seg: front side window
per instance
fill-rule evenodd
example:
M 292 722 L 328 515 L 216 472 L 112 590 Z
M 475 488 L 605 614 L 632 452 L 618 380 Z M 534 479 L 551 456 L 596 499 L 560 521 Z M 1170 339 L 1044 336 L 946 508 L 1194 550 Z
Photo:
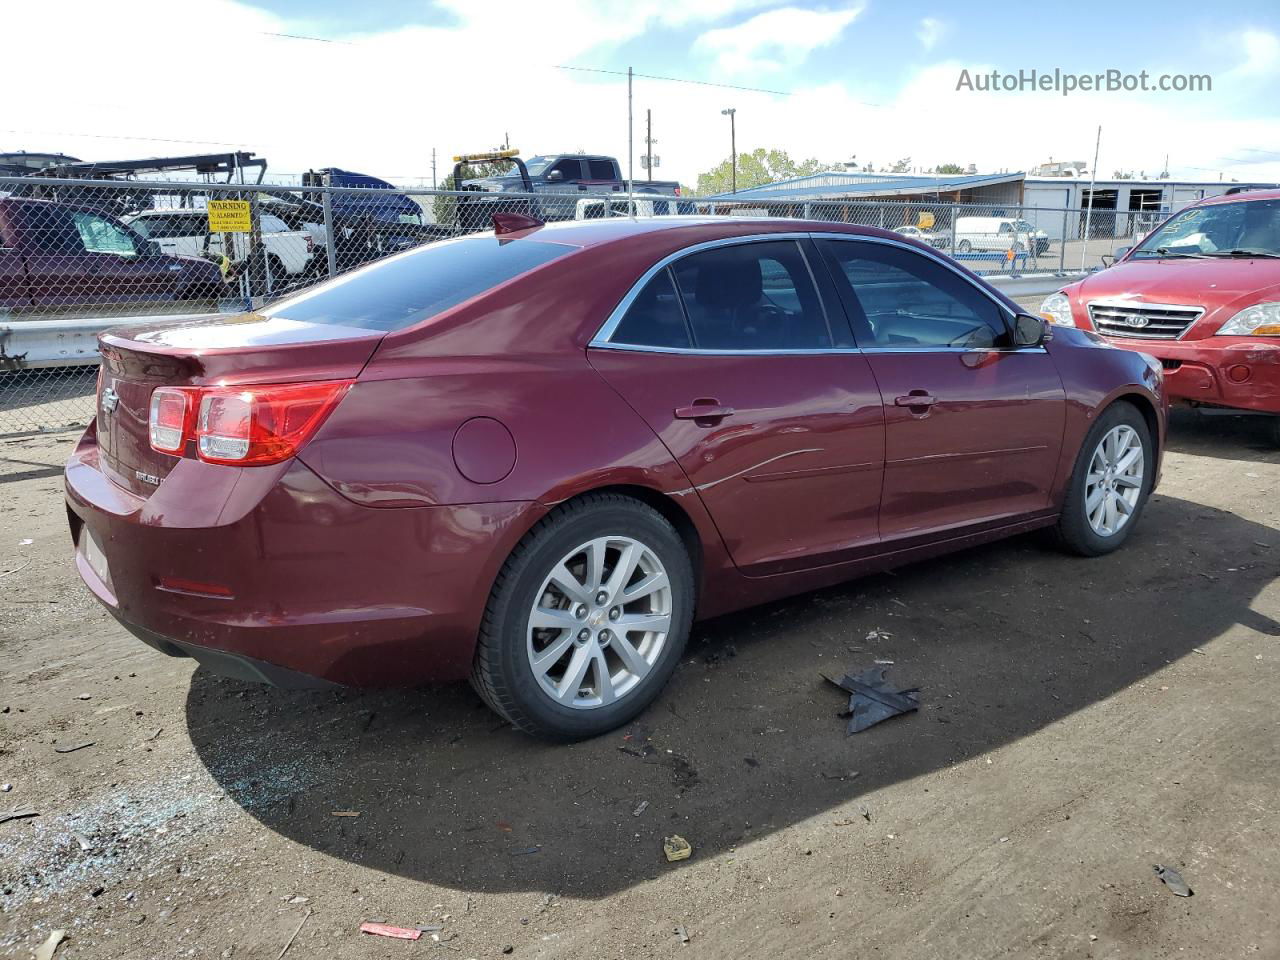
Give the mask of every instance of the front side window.
M 80 212 L 73 212 L 72 217 L 86 252 L 107 253 L 128 256 L 135 256 L 137 252 L 133 236 L 120 225 L 96 215 Z
M 559 172 L 562 176 L 563 181 L 578 181 L 582 179 L 582 162 L 577 159 L 565 159 L 557 162 L 550 172 Z
M 799 245 L 793 241 L 749 242 L 711 249 L 679 259 L 672 267 L 696 348 L 709 350 L 762 351 L 829 348 L 833 345 L 823 308 Z
M 568 254 L 576 248 L 562 244 L 532 240 L 474 236 L 428 244 L 327 281 L 281 301 L 262 311 L 266 316 L 306 322 L 389 331 L 402 329 L 427 319 L 507 281 Z
M 902 349 L 960 348 L 985 349 L 1004 347 L 1010 343 L 1001 308 L 953 271 L 920 253 L 888 245 L 855 241 L 822 241 L 821 245 L 833 264 L 832 271 L 853 321 L 859 347 Z

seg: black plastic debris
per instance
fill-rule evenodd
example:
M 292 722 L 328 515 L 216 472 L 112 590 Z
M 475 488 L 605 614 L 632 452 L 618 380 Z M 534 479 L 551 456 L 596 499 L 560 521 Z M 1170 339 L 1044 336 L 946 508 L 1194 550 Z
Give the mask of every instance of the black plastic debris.
M 897 690 L 890 686 L 886 678 L 887 670 L 880 666 L 874 666 L 857 675 L 846 674 L 839 682 L 823 674 L 824 679 L 850 694 L 848 711 L 840 715 L 848 718 L 847 735 L 857 733 L 894 716 L 918 710 L 917 688 Z
M 1181 897 L 1191 897 L 1194 893 L 1176 869 L 1157 864 L 1152 866 L 1155 874 L 1168 888 L 1175 895 Z

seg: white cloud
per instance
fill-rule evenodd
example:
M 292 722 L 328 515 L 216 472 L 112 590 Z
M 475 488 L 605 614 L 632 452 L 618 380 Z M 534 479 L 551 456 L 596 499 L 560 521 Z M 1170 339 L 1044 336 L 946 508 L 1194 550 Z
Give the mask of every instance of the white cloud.
M 1258 29 L 1248 29 L 1239 34 L 1239 42 L 1244 54 L 1244 60 L 1230 72 L 1242 77 L 1261 77 L 1275 72 L 1280 66 L 1280 37 L 1273 33 Z
M 943 37 L 947 31 L 947 24 L 935 17 L 925 17 L 920 22 L 917 38 L 926 51 L 931 51 Z
M 726 73 L 739 75 L 756 72 L 775 71 L 800 65 L 814 50 L 836 43 L 845 28 L 857 18 L 864 8 L 857 5 L 839 10 L 814 10 L 790 7 L 766 11 L 732 27 L 713 29 L 701 35 L 695 42 L 695 48 L 713 55 L 718 68 Z

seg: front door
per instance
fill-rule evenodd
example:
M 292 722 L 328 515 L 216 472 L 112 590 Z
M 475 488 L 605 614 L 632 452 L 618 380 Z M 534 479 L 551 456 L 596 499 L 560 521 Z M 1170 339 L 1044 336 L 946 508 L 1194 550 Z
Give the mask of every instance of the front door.
M 647 422 L 677 460 L 706 505 L 736 565 L 749 575 L 762 575 L 847 559 L 875 546 L 884 455 L 882 404 L 866 358 L 848 348 L 848 335 L 834 337 L 801 244 L 793 239 L 739 242 L 691 253 L 654 272 L 607 339 L 589 349 L 590 362 Z
M 1065 391 L 1053 361 L 1043 348 L 1013 348 L 1008 329 L 1008 309 L 957 270 L 904 244 L 852 239 L 820 240 L 854 328 L 855 335 L 870 363 L 883 397 L 886 432 L 886 469 L 879 530 L 887 546 L 890 541 L 974 524 L 997 523 L 1051 508 L 1049 495 L 1057 466 L 1065 418 Z

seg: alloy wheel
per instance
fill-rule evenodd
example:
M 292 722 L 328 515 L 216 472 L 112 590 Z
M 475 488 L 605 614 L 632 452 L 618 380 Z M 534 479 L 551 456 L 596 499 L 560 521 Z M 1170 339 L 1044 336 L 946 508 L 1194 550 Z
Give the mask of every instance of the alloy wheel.
M 1114 427 L 1105 434 L 1094 451 L 1085 480 L 1085 495 L 1084 510 L 1091 528 L 1099 537 L 1111 537 L 1127 524 L 1137 508 L 1142 493 L 1145 465 L 1145 456 L 1142 441 L 1136 430 L 1125 423 Z
M 576 709 L 604 707 L 630 694 L 651 671 L 663 651 L 672 622 L 673 604 L 669 575 L 654 550 L 632 537 L 615 536 L 592 539 L 576 548 L 558 562 L 544 580 L 528 618 L 527 651 L 530 668 L 541 691 L 558 704 Z

